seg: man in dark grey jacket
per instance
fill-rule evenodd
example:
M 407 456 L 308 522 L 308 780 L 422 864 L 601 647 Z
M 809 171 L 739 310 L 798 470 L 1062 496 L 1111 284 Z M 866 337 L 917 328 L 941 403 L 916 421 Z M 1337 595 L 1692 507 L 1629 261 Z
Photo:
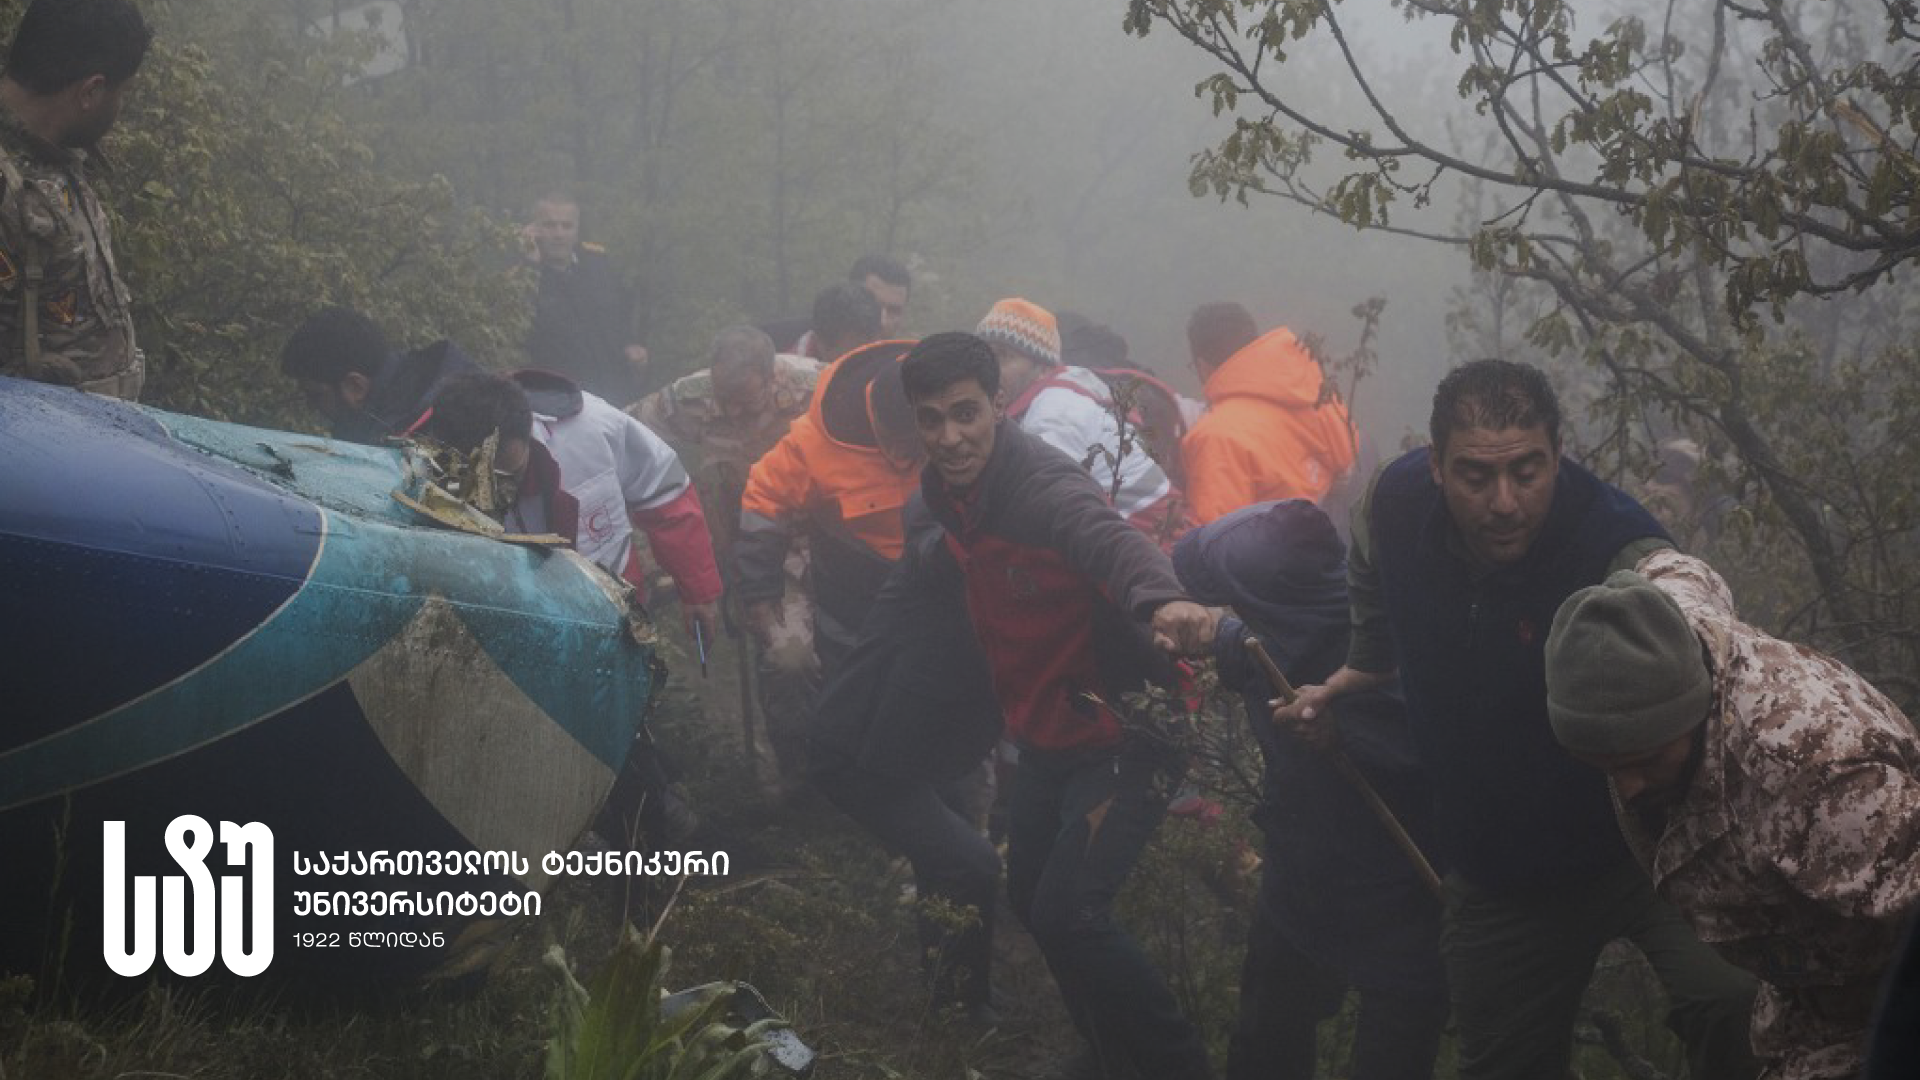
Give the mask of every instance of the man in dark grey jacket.
M 1177 750 L 1122 722 L 1123 694 L 1172 677 L 1164 653 L 1198 653 L 1213 639 L 1214 615 L 1186 598 L 1165 554 L 1112 509 L 1099 485 L 1080 464 L 1006 420 L 998 390 L 999 365 L 986 341 L 949 332 L 919 342 L 902 363 L 902 377 L 929 460 L 921 490 L 962 572 L 965 600 L 1010 736 L 1022 754 L 1009 799 L 1008 891 L 1014 910 L 1038 943 L 1091 1054 L 1070 1075 L 1196 1080 L 1212 1075 L 1198 1032 L 1181 1013 L 1161 974 L 1112 915 L 1113 900 L 1157 828 L 1183 766 Z

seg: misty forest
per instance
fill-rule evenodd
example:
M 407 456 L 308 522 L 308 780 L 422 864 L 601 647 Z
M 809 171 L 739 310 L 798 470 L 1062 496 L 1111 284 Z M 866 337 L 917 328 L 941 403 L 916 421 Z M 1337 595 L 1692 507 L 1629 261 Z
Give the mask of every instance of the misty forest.
M 1306 340 L 1352 409 L 1369 461 L 1423 441 L 1432 386 L 1454 363 L 1495 356 L 1545 367 L 1567 406 L 1569 455 L 1633 493 L 1727 578 L 1748 621 L 1841 658 L 1909 712 L 1920 704 L 1920 528 L 1920 12 L 1903 0 L 1392 0 L 546 0 L 146 0 L 157 39 L 105 150 L 116 249 L 149 363 L 144 405 L 263 427 L 322 431 L 277 361 L 290 330 L 324 305 L 358 307 L 409 347 L 448 337 L 493 369 L 521 366 L 535 283 L 516 250 L 533 199 L 560 188 L 579 198 L 582 238 L 603 246 L 635 292 L 648 391 L 704 366 L 719 328 L 798 315 L 862 253 L 891 254 L 914 273 L 907 333 L 971 329 L 997 298 L 1020 296 L 1112 326 L 1143 365 L 1197 397 L 1183 329 L 1196 304 L 1232 300 Z M 157 985 L 106 1005 L 49 992 L 49 973 L 0 981 L 0 1077 L 657 1077 L 594 1070 L 592 1053 L 554 1054 L 555 1040 L 601 1038 L 622 1020 L 577 1013 L 583 983 L 611 996 L 725 979 L 750 981 L 820 1056 L 818 1077 L 1034 1078 L 1046 1075 L 1073 1038 L 1038 954 L 1010 927 L 999 945 L 1023 1022 L 979 1032 L 920 1002 L 908 873 L 826 808 L 764 806 L 745 756 L 734 641 L 714 642 L 708 677 L 673 617 L 662 648 L 674 673 L 655 719 L 703 816 L 739 844 L 731 878 L 652 899 L 647 930 L 672 959 L 664 974 L 616 943 L 616 904 L 590 886 L 561 891 L 483 981 L 340 1002 L 259 998 Z M 1196 720 L 1201 814 L 1171 816 L 1121 904 L 1222 1060 L 1256 872 L 1251 745 L 1225 696 Z M 1577 1068 L 1582 1077 L 1680 1078 L 1687 1068 L 1637 954 L 1609 952 L 1582 1013 Z M 1349 1076 L 1352 1007 L 1321 1031 L 1321 1075 Z M 22 0 L 0 0 L 0 26 L 18 21 Z

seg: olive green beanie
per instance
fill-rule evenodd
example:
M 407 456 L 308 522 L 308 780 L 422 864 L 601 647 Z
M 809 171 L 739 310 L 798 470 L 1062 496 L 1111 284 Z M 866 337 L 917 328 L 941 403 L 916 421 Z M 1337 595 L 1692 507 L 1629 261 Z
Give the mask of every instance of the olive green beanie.
M 1549 718 L 1557 740 L 1570 751 L 1599 756 L 1632 755 L 1652 750 L 1688 733 L 1703 720 L 1711 702 L 1711 679 L 1698 639 L 1674 600 L 1638 573 L 1617 570 L 1603 584 L 1582 589 L 1568 598 L 1557 612 L 1546 643 L 1545 660 Z

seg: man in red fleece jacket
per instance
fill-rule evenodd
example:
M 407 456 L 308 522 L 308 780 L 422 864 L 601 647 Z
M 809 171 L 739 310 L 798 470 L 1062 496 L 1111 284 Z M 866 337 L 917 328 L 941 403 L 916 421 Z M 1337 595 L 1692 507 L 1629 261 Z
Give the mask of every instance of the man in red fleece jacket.
M 1197 653 L 1212 640 L 1214 615 L 1186 598 L 1166 555 L 1115 512 L 1092 477 L 1077 462 L 1006 421 L 997 361 L 988 343 L 969 334 L 945 333 L 924 339 L 903 360 L 902 376 L 930 462 L 921 477 L 925 500 L 962 570 L 966 601 L 1020 765 L 1011 789 L 1007 860 L 1009 899 L 1049 963 L 1073 1019 L 1092 1051 L 1069 1075 L 1189 1080 L 1211 1076 L 1201 1037 L 1179 1009 L 1160 973 L 1112 917 L 1112 901 L 1163 817 L 1183 764 L 1177 750 L 1123 725 L 1114 709 L 1149 677 L 1171 682 L 1170 664 L 1159 652 Z

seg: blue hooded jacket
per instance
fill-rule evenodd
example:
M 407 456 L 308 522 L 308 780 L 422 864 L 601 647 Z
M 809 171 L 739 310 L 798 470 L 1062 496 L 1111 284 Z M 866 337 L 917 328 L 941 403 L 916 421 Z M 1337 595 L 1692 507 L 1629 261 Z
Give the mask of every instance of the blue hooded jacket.
M 1250 505 L 1191 532 L 1177 544 L 1172 557 L 1182 584 L 1199 603 L 1231 606 L 1237 617 L 1221 621 L 1215 657 L 1223 685 L 1240 692 L 1264 760 L 1261 803 L 1253 817 L 1266 842 L 1260 900 L 1292 946 L 1355 987 L 1428 993 L 1444 985 L 1437 949 L 1440 907 L 1367 804 L 1320 752 L 1274 726 L 1268 717 L 1275 692 L 1246 650 L 1246 638 L 1257 635 L 1294 686 L 1322 683 L 1341 665 L 1348 651 L 1349 618 L 1344 547 L 1324 511 L 1304 499 Z M 1332 708 L 1342 747 L 1425 851 L 1433 852 L 1431 794 L 1406 720 L 1397 682 L 1340 698 Z

